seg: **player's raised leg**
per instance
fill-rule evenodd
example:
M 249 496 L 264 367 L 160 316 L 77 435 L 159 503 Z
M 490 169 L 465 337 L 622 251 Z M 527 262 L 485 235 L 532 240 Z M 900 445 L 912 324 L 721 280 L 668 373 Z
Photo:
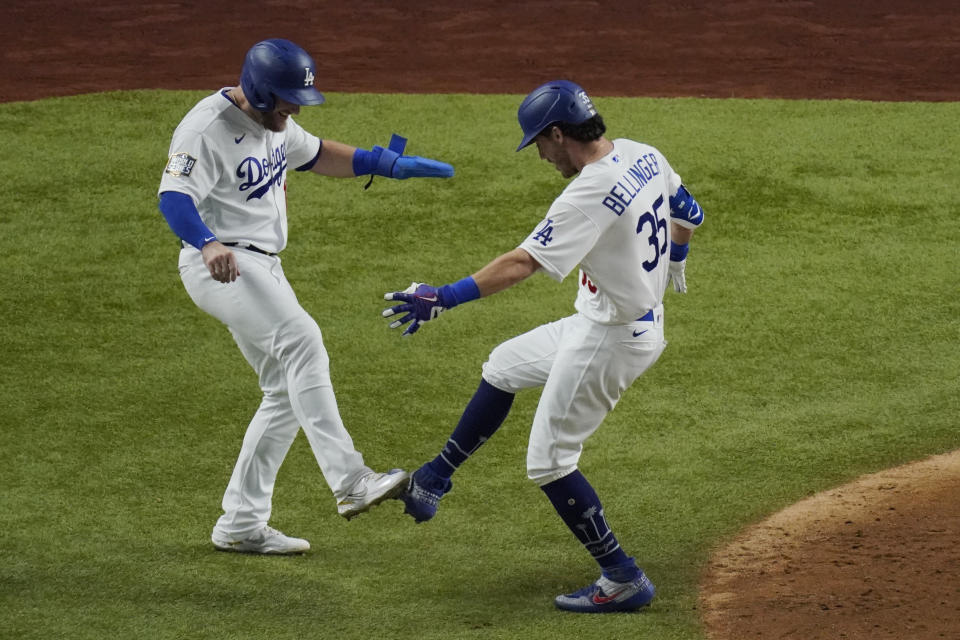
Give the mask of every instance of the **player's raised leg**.
M 481 447 L 500 427 L 508 415 L 516 392 L 522 389 L 543 385 L 549 375 L 556 344 L 560 336 L 561 322 L 554 322 L 539 327 L 505 342 L 495 348 L 483 366 L 483 378 L 442 451 L 432 460 L 413 473 L 407 492 L 403 496 L 407 513 L 419 523 L 431 519 L 436 513 L 439 501 L 452 487 L 451 477 L 461 465 Z
M 366 466 L 340 416 L 329 371 L 329 359 L 318 324 L 300 305 L 284 275 L 278 258 L 240 251 L 237 258 L 244 276 L 227 288 L 207 278 L 198 254 L 185 252 L 181 271 L 186 290 L 200 307 L 227 325 L 248 361 L 257 372 L 266 398 L 275 393 L 278 400 L 258 412 L 260 431 L 278 429 L 285 435 L 276 434 L 245 447 L 253 451 L 254 466 L 264 478 L 254 489 L 240 489 L 244 485 L 234 483 L 239 497 L 229 502 L 241 505 L 238 509 L 269 514 L 269 505 L 254 496 L 262 494 L 269 498 L 278 467 L 284 456 L 271 453 L 285 439 L 284 455 L 295 435 L 298 427 L 302 427 L 323 475 L 338 504 L 338 512 L 349 519 L 386 499 L 398 497 L 405 487 L 406 473 L 378 474 Z
M 411 475 L 409 485 L 402 497 L 405 504 L 405 513 L 410 515 L 419 523 L 429 520 L 436 514 L 439 500 L 452 489 L 451 477 L 458 468 L 492 436 L 504 421 L 512 405 L 514 394 L 498 389 L 482 379 L 477 390 L 465 409 L 458 424 L 443 449 L 435 459 L 425 464 Z
M 329 372 L 329 360 L 319 327 L 303 309 L 276 328 L 274 344 L 285 372 L 291 406 L 301 425 L 321 470 L 337 501 L 338 513 L 349 520 L 388 499 L 399 498 L 406 486 L 408 474 L 398 468 L 385 473 L 377 473 L 365 465 L 341 419 Z

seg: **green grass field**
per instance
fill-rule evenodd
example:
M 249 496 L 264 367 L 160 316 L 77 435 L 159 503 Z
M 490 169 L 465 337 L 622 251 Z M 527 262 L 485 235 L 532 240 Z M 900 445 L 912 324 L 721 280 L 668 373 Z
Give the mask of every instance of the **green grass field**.
M 429 640 L 576 637 L 698 640 L 697 582 L 711 550 L 748 524 L 803 497 L 871 471 L 960 447 L 959 195 L 960 104 L 596 98 L 612 134 L 648 141 L 662 150 L 706 209 L 687 264 L 689 294 L 666 296 L 668 348 L 658 364 L 634 385 L 587 446 L 581 465 L 603 499 L 611 526 L 659 587 L 654 606 L 639 615 L 578 616 L 553 610 L 552 597 L 595 579 L 596 568 L 524 473 L 525 446 L 538 393 L 522 393 L 502 430 L 461 470 L 435 521 L 415 526 L 395 501 L 349 523 L 341 519 L 304 438 L 299 435 L 278 477 L 272 525 L 312 541 L 311 554 L 286 559 L 215 553 L 208 539 L 246 424 L 260 400 L 255 378 L 224 328 L 191 304 L 176 273 L 177 243 L 156 208 L 155 195 L 173 128 L 202 93 L 144 91 L 0 104 L 4 151 L 0 157 L 1 391 L 4 406 L 0 436 L 0 636 L 12 638 L 406 638 Z M 451 161 L 458 173 L 452 181 L 377 181 L 365 192 L 362 179 L 338 181 L 297 174 L 288 179 L 291 234 L 283 265 L 300 298 L 324 331 L 342 416 L 370 466 L 414 468 L 437 453 L 477 384 L 483 359 L 503 339 L 571 312 L 576 283 L 537 276 L 509 291 L 452 311 L 405 341 L 385 327 L 382 294 L 417 279 L 439 284 L 467 275 L 523 239 L 566 183 L 532 151 L 513 153 L 520 136 L 514 113 L 521 96 L 333 95 L 298 118 L 310 131 L 357 145 L 385 144 L 394 130 L 409 136 L 408 153 Z

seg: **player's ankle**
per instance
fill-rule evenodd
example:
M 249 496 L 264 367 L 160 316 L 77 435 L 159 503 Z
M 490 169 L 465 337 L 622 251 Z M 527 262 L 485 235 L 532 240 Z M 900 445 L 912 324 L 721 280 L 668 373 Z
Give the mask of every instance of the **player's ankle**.
M 603 567 L 602 574 L 612 581 L 622 583 L 629 582 L 636 578 L 640 571 L 633 557 L 629 557 L 627 561 L 621 563 L 616 565 Z
M 434 476 L 440 480 L 447 480 L 452 476 L 456 469 L 446 464 L 438 464 L 436 460 L 425 463 L 424 468 L 430 475 Z

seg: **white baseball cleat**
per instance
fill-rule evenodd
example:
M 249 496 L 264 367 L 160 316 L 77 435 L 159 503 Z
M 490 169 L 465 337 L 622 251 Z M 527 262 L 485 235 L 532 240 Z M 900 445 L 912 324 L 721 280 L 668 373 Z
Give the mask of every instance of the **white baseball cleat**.
M 349 520 L 388 499 L 399 498 L 407 486 L 408 473 L 400 469 L 394 469 L 386 473 L 371 472 L 361 477 L 351 489 L 347 496 L 338 502 L 338 513 Z
M 214 528 L 211 538 L 213 544 L 218 550 L 248 553 L 286 555 L 304 553 L 310 549 L 310 545 L 307 540 L 288 536 L 273 528 L 266 525 L 264 527 L 240 538 L 220 531 Z

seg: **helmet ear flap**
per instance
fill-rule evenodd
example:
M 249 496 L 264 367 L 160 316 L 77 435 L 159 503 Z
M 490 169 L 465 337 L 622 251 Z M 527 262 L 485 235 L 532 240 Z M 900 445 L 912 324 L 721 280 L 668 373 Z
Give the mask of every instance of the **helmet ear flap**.
M 258 83 L 254 76 L 255 72 L 254 65 L 248 62 L 244 64 L 241 76 L 241 87 L 245 97 L 250 104 L 255 110 L 263 112 L 270 112 L 274 107 L 275 101 L 271 92 L 263 80 Z

